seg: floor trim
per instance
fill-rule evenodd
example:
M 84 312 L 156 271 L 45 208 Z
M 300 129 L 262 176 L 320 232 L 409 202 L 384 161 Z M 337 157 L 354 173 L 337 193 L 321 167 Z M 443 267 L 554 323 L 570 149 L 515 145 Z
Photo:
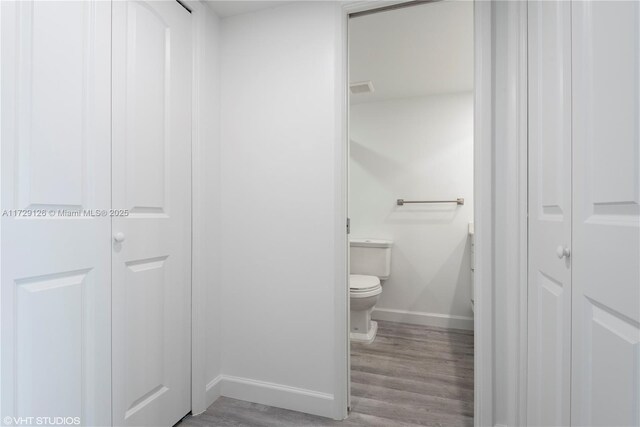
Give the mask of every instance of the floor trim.
M 222 395 L 202 416 L 187 419 L 178 427 L 229 426 L 307 426 L 323 427 L 349 426 L 353 427 L 438 425 L 443 426 L 472 426 L 474 410 L 474 334 L 470 331 L 379 321 L 381 332 L 371 344 L 353 343 L 351 348 L 353 357 L 352 384 L 352 411 L 347 419 L 342 423 L 320 416 L 307 414 L 302 412 L 329 412 L 339 397 L 307 390 L 243 378 L 221 376 L 219 382 L 210 382 L 210 391 L 220 384 Z M 295 411 L 252 402 L 274 403 L 296 409 Z M 482 427 L 503 427 L 491 424 Z
M 221 396 L 221 392 L 222 380 L 223 376 L 219 375 L 207 383 L 205 391 L 205 396 L 207 408 L 217 400 Z
M 208 393 L 210 384 L 212 389 L 219 388 L 219 395 L 215 398 L 222 396 L 275 407 L 331 418 L 334 411 L 334 395 L 273 383 L 238 377 L 221 375 L 207 385 Z
M 474 317 L 470 317 L 432 313 L 380 308 L 375 308 L 372 314 L 372 319 L 428 326 L 456 329 L 474 330 Z

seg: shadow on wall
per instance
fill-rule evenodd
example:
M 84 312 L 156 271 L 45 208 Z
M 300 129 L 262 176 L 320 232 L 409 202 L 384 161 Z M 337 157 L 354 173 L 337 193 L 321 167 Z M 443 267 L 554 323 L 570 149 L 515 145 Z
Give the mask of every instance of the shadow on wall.
M 409 205 L 399 206 L 395 203 L 393 208 L 385 220 L 386 223 L 393 224 L 407 225 L 418 224 L 449 224 L 453 222 L 460 211 L 460 207 L 454 203 L 449 204 L 429 204 Z M 430 215 L 424 215 L 425 213 Z
M 406 165 L 395 161 L 388 156 L 384 156 L 356 141 L 350 139 L 350 161 L 357 163 L 367 172 L 371 178 L 376 180 L 381 186 L 391 188 L 398 178 L 399 172 L 406 171 Z
M 418 299 L 433 298 L 430 294 L 429 290 L 435 288 L 443 288 L 454 289 L 453 296 L 450 302 L 448 313 L 461 313 L 461 309 L 464 310 L 462 315 L 470 317 L 473 315 L 470 304 L 471 294 L 471 290 L 470 249 L 471 245 L 470 239 L 467 234 L 456 246 L 454 250 L 450 252 L 449 256 L 427 285 L 424 288 Z M 458 274 L 452 282 L 451 271 L 456 271 Z
M 474 317 L 471 308 L 471 272 L 470 253 L 471 241 L 466 235 L 448 255 L 447 259 L 440 264 L 440 268 L 435 272 L 427 282 L 422 282 L 420 270 L 420 266 L 413 265 L 408 257 L 400 251 L 392 252 L 392 272 L 400 270 L 403 277 L 393 277 L 394 281 L 385 285 L 380 302 L 376 308 L 387 308 L 385 302 L 385 291 L 387 296 L 396 292 L 393 288 L 400 286 L 409 289 L 421 290 L 412 300 L 407 308 L 409 312 L 406 319 L 400 319 L 400 321 L 411 323 L 413 312 L 424 312 L 426 307 L 431 307 L 428 312 L 439 314 L 452 314 L 469 317 Z M 447 306 L 448 310 L 441 311 L 434 308 Z M 443 295 L 447 295 L 447 302 L 439 297 Z M 453 292 L 442 292 L 446 289 Z
M 390 224 L 410 225 L 415 224 L 447 224 L 452 223 L 462 208 L 454 203 L 448 204 L 408 204 L 400 207 L 396 203 L 397 198 L 408 199 L 408 195 L 397 194 L 389 197 L 389 213 L 384 222 Z M 350 160 L 361 166 L 380 187 L 385 187 L 392 192 L 396 182 L 407 180 L 406 175 L 411 174 L 407 169 L 406 165 L 395 161 L 388 156 L 384 156 L 356 141 L 350 139 Z M 416 176 L 411 178 L 414 182 L 423 178 Z M 430 215 L 421 215 L 426 213 Z
M 470 283 L 471 279 L 470 262 L 470 238 L 464 238 L 455 246 L 442 266 L 428 283 L 422 283 L 414 288 L 423 290 L 415 299 L 414 303 L 408 308 L 409 312 L 420 311 L 424 306 L 424 301 L 437 297 L 442 292 L 434 291 L 434 287 L 454 287 L 455 291 L 450 305 L 449 313 L 460 311 L 460 307 L 454 306 L 457 301 L 468 301 L 469 317 L 473 315 L 470 308 Z M 469 340 L 468 334 L 473 334 L 473 331 L 454 330 L 459 333 L 439 333 L 437 328 L 432 334 L 438 334 L 437 342 L 444 353 L 451 355 L 453 359 L 447 363 L 447 368 L 452 370 L 446 374 L 447 380 L 455 384 L 455 393 L 460 393 L 459 398 L 473 401 L 473 382 L 469 380 L 473 375 L 474 367 L 473 363 L 474 347 L 468 344 Z M 419 279 L 420 275 L 413 264 L 408 273 L 412 278 Z M 399 321 L 405 323 L 413 323 L 413 313 L 408 313 L 405 318 L 400 317 Z M 451 282 L 452 271 L 459 271 L 455 282 Z M 396 356 L 401 352 L 400 348 L 391 349 Z M 398 331 L 406 331 L 406 327 L 397 325 Z M 392 257 L 405 256 L 400 253 L 392 253 Z M 431 377 L 439 373 L 430 372 Z M 472 408 L 468 416 L 473 416 Z M 390 358 L 386 363 L 393 364 Z M 444 301 L 439 301 L 438 305 L 444 304 Z M 409 287 L 416 284 L 410 282 Z M 383 296 L 385 291 L 383 287 Z
M 452 301 L 450 305 L 449 313 L 460 312 L 461 309 L 466 312 L 465 316 L 473 317 L 473 313 L 471 309 L 471 288 L 472 278 L 470 257 L 471 251 L 471 238 L 466 234 L 465 236 L 451 253 L 451 255 L 438 271 L 435 275 L 431 282 L 436 285 L 441 283 L 447 287 L 453 286 L 455 290 Z M 451 282 L 450 271 L 458 271 L 458 274 L 453 283 Z M 456 306 L 454 304 L 462 304 L 462 307 Z

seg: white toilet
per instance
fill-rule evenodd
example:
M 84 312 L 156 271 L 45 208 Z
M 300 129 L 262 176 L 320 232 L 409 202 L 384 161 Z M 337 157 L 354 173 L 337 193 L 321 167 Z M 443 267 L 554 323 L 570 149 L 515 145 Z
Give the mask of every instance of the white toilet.
M 375 239 L 358 239 L 352 238 L 350 242 L 350 336 L 351 340 L 360 342 L 371 343 L 375 338 L 377 330 L 377 322 L 371 320 L 371 313 L 378 300 L 382 290 L 381 281 L 389 278 L 391 262 L 391 241 Z

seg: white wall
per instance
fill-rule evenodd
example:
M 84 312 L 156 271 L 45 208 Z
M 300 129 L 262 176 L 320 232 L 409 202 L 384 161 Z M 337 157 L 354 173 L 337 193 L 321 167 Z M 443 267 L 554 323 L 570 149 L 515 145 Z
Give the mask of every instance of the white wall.
M 337 199 L 336 150 L 341 144 L 337 105 L 341 84 L 338 80 L 341 30 L 339 6 L 332 2 L 304 2 L 227 18 L 222 21 L 221 80 L 222 165 L 221 172 L 221 238 L 222 258 L 221 265 L 223 337 L 221 390 L 223 395 L 329 416 L 333 415 L 336 361 L 335 306 L 337 229 L 344 230 L 344 225 L 336 222 L 340 215 Z
M 350 111 L 350 182 L 349 205 L 353 237 L 369 237 L 393 240 L 391 276 L 383 284 L 383 292 L 374 314 L 375 318 L 440 326 L 472 329 L 470 250 L 467 225 L 473 219 L 473 92 L 390 100 L 352 105 Z M 459 197 L 466 199 L 463 207 L 453 204 L 396 206 L 396 199 L 430 200 L 455 199 Z

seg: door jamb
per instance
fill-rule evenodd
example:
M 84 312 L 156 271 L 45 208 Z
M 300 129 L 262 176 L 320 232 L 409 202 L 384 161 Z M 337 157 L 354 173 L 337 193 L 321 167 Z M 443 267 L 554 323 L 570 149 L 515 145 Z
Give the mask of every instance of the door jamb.
M 200 251 L 196 249 L 201 247 L 201 219 L 199 214 L 201 201 L 199 196 L 200 192 L 200 182 L 199 177 L 201 173 L 199 163 L 193 160 L 200 158 L 201 146 L 198 117 L 199 113 L 200 61 L 200 51 L 202 44 L 200 37 L 202 33 L 203 19 L 202 14 L 206 13 L 198 1 L 187 1 L 191 8 L 192 28 L 192 129 L 191 140 L 191 373 L 191 414 L 196 415 L 205 411 L 207 407 L 205 389 L 206 373 L 204 352 L 206 348 L 203 331 L 205 326 L 203 321 L 202 313 L 206 310 L 204 294 L 204 285 L 202 281 Z
M 493 152 L 492 167 L 493 180 L 491 198 L 493 228 L 492 232 L 493 270 L 490 276 L 494 302 L 491 313 L 493 317 L 493 345 L 494 417 L 492 425 L 526 425 L 527 373 L 527 306 L 528 232 L 528 104 L 527 2 L 492 2 L 487 4 L 490 9 L 492 41 L 491 52 L 493 85 L 487 99 L 487 108 L 491 109 L 491 130 L 486 135 L 492 139 L 484 148 Z
M 493 86 L 492 3 L 477 1 L 474 4 L 474 209 L 475 267 L 474 275 L 475 297 L 474 320 L 474 423 L 476 427 L 494 425 L 494 405 L 493 400 L 494 366 L 493 290 L 494 246 L 493 217 L 494 213 L 493 188 L 494 159 L 493 154 L 493 107 L 492 102 Z
M 201 69 L 207 44 L 204 39 L 207 25 L 207 14 L 211 13 L 207 6 L 199 0 L 181 0 L 191 9 L 192 27 L 192 124 L 191 147 L 191 277 L 191 388 L 191 412 L 193 416 L 204 412 L 211 403 L 207 375 L 206 376 L 207 342 L 206 330 L 207 326 L 206 312 L 207 313 L 206 283 L 203 270 L 205 263 L 202 258 L 203 236 L 204 221 L 202 209 L 202 166 L 200 161 L 204 144 L 200 119 L 203 113 L 200 107 L 200 94 L 202 85 L 210 76 L 203 75 Z
M 493 220 L 495 208 L 493 202 L 493 172 L 495 166 L 493 148 L 493 91 L 492 2 L 474 1 L 474 61 L 475 65 L 474 98 L 474 212 L 476 227 L 476 304 L 474 320 L 475 339 L 474 382 L 474 426 L 494 425 L 493 354 L 494 347 L 493 330 L 493 301 L 494 247 Z M 348 76 L 348 26 L 349 14 L 407 2 L 411 0 L 389 1 L 367 0 L 346 4 L 341 7 L 340 26 L 342 33 L 339 58 L 341 70 L 338 82 L 345 94 L 337 98 L 342 133 L 337 151 L 337 180 L 342 182 L 339 194 L 339 202 L 344 204 L 341 214 L 343 220 L 337 222 L 340 236 L 346 236 L 343 226 L 346 220 L 348 143 L 348 98 L 347 90 Z M 346 254 L 337 260 L 338 277 L 336 291 L 336 335 L 338 342 L 348 342 L 336 348 L 336 419 L 346 418 L 349 399 L 349 383 L 350 367 L 344 365 L 349 359 L 349 339 L 348 335 L 349 297 L 345 280 L 349 280 L 345 267 Z M 348 239 L 343 238 L 344 244 L 348 246 Z

